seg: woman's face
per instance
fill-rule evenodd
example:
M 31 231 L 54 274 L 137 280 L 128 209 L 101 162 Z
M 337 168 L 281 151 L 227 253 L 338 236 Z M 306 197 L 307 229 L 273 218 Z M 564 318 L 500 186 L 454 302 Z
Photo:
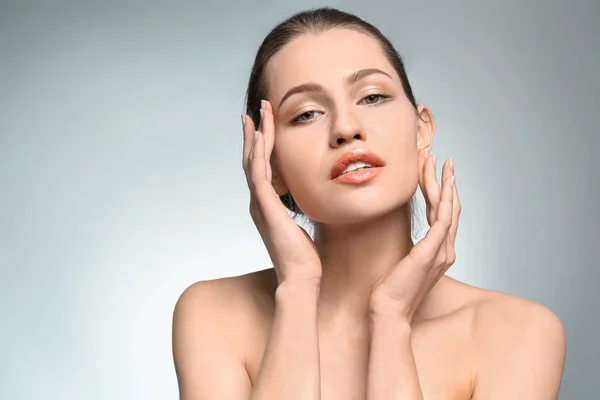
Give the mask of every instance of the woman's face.
M 418 178 L 417 151 L 432 145 L 434 122 L 424 123 L 404 93 L 400 79 L 382 51 L 378 42 L 369 36 L 352 30 L 332 29 L 317 35 L 307 34 L 294 39 L 272 58 L 267 68 L 268 99 L 272 105 L 275 119 L 275 140 L 272 158 L 274 185 L 279 194 L 290 192 L 303 212 L 314 220 L 323 223 L 353 223 L 387 213 L 407 203 L 417 188 Z M 369 150 L 381 158 L 385 164 L 375 178 L 361 184 L 348 184 L 332 179 L 331 171 L 338 158 L 345 153 L 357 149 Z M 289 91 L 298 86 L 310 84 L 309 89 L 289 95 Z M 429 110 L 423 106 L 418 108 L 426 122 L 431 116 Z M 347 78 L 362 70 L 369 70 L 351 82 Z

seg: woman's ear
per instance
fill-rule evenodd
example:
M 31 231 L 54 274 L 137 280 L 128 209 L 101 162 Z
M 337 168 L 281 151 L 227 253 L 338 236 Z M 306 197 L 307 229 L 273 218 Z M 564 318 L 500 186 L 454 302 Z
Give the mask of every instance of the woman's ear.
M 435 124 L 432 113 L 428 107 L 422 104 L 417 107 L 416 120 L 417 144 L 417 150 L 420 151 L 426 149 L 430 152 L 432 148 L 433 144 L 433 139 L 435 131 Z

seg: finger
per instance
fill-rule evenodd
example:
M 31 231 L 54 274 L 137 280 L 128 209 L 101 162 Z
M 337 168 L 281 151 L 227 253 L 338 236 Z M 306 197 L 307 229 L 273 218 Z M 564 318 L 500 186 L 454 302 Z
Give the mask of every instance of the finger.
M 261 131 L 256 131 L 255 134 L 254 144 L 251 150 L 250 163 L 251 167 L 250 168 L 252 182 L 256 183 L 262 180 L 267 180 L 266 168 L 265 151 L 265 147 L 264 136 Z
M 263 100 L 261 100 L 261 107 L 259 111 L 259 121 L 258 126 L 255 131 L 262 132 L 263 128 L 263 120 L 264 122 L 263 113 L 263 108 L 262 103 L 263 105 Z M 252 155 L 250 156 L 252 157 L 256 156 L 253 154 L 256 148 L 258 133 L 255 132 L 253 138 L 253 145 L 251 151 Z
M 421 174 L 420 179 L 420 185 L 426 205 L 426 217 L 430 226 L 433 224 L 434 220 L 435 219 L 431 218 L 432 206 L 430 195 L 427 191 L 430 171 L 436 157 L 433 153 L 431 156 L 427 150 L 424 154 L 423 162 L 422 166 L 420 170 Z M 435 177 L 435 172 L 433 174 Z
M 421 187 L 423 192 L 424 180 L 424 166 L 428 157 L 429 153 L 427 149 L 423 149 L 418 152 L 418 178 L 419 184 Z
M 419 185 L 427 206 L 427 212 L 429 209 L 429 205 L 426 193 L 424 178 L 425 173 L 424 171 L 426 163 L 427 165 L 427 161 L 429 154 L 429 149 L 423 149 L 418 154 L 418 179 Z
M 261 133 L 263 133 L 265 141 L 265 158 L 267 162 L 270 162 L 272 152 L 274 145 L 275 138 L 274 131 L 274 118 L 272 106 L 269 101 L 265 100 L 264 99 L 263 103 L 263 110 L 261 113 Z M 271 181 L 271 169 L 270 166 L 267 170 L 267 178 Z
M 244 171 L 248 172 L 249 164 L 249 159 L 250 155 L 254 142 L 254 133 L 255 129 L 253 120 L 245 114 L 242 115 L 243 131 L 243 136 L 244 140 L 243 145 L 243 161 L 242 163 Z
M 256 195 L 259 205 L 262 207 L 274 199 L 280 201 L 272 185 L 267 173 L 267 165 L 268 161 L 265 158 L 265 145 L 264 136 L 260 131 L 256 131 L 256 140 L 250 154 L 249 161 L 249 184 L 251 191 Z
M 429 205 L 429 210 L 427 214 L 428 223 L 431 227 L 435 223 L 439 201 L 441 194 L 441 188 L 437 181 L 436 167 L 437 155 L 432 155 L 426 164 L 424 170 L 424 179 L 427 201 Z M 443 173 L 442 178 L 443 180 Z
M 456 261 L 455 240 L 456 233 L 458 225 L 458 218 L 459 212 L 457 208 L 458 201 L 457 196 L 456 185 L 455 183 L 453 190 L 453 199 L 452 222 L 445 242 L 446 244 L 446 249 L 445 256 L 444 260 L 441 260 L 440 264 L 444 266 L 444 272 Z
M 456 184 L 455 182 L 453 189 L 453 204 L 452 221 L 452 225 L 450 229 L 449 236 L 450 240 L 449 241 L 453 249 L 455 245 L 455 241 L 457 233 L 461 211 L 461 206 L 457 188 Z
M 453 198 L 452 175 L 443 182 L 441 199 L 438 205 L 436 219 L 428 232 L 423 239 L 416 244 L 413 249 L 414 253 L 414 257 L 418 258 L 417 262 L 425 264 L 429 264 L 436 260 L 441 249 L 445 252 L 446 248 L 442 246 L 446 240 L 452 221 Z
M 443 251 L 440 252 L 436 261 L 436 265 L 445 265 L 447 258 L 450 253 L 447 251 L 450 237 L 450 229 L 452 226 L 452 221 L 454 206 L 454 186 L 455 188 L 454 180 L 453 161 L 451 158 L 445 161 L 442 167 L 442 183 L 448 187 L 442 188 L 442 198 L 446 193 L 446 201 L 445 206 L 449 208 L 444 211 L 440 210 L 443 199 L 441 198 L 436 206 L 437 210 L 435 216 L 436 220 L 439 218 L 446 218 L 446 222 L 448 222 L 448 227 L 442 247 Z M 443 190 L 448 190 L 445 194 Z
M 445 182 L 445 184 L 449 184 L 449 178 L 453 176 L 453 171 L 452 166 L 454 161 L 450 158 L 443 163 L 442 170 L 442 182 Z M 448 254 L 447 249 L 448 247 L 449 235 L 447 234 L 443 244 L 442 245 L 443 251 L 438 254 L 438 258 L 436 260 L 436 265 L 441 265 L 445 263 Z M 438 217 L 439 206 L 441 202 L 442 193 L 436 202 L 434 202 L 434 206 L 432 211 L 434 222 Z M 443 194 L 443 187 L 439 189 Z M 452 195 L 453 189 L 451 189 L 451 197 Z M 452 214 L 450 214 L 450 219 L 451 221 Z M 437 185 L 437 180 L 435 181 L 436 185 Z
M 261 107 L 259 111 L 259 123 L 257 129 L 258 131 L 262 131 L 263 127 L 263 119 L 264 121 L 263 114 L 263 108 L 262 106 L 263 100 L 261 100 Z
M 443 170 L 444 180 L 443 178 L 442 196 L 438 208 L 438 213 L 436 216 L 436 220 L 443 220 L 443 226 L 446 227 L 445 232 L 446 233 L 440 250 L 435 261 L 435 265 L 441 269 L 447 269 L 449 259 L 454 257 L 454 250 L 449 244 L 449 235 L 452 225 L 454 205 L 454 194 L 455 180 L 452 168 L 452 159 L 449 159 L 445 164 Z

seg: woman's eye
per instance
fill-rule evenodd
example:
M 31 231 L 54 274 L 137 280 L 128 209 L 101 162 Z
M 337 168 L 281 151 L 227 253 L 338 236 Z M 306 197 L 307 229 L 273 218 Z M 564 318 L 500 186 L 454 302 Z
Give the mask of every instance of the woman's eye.
M 314 119 L 315 119 L 317 115 L 322 112 L 316 111 L 308 111 L 298 115 L 292 119 L 291 123 L 302 123 L 309 122 Z M 369 105 L 378 104 L 391 97 L 389 95 L 381 94 L 372 94 L 363 98 L 362 101 Z
M 382 102 L 377 100 L 383 100 L 388 98 L 390 96 L 388 96 L 381 94 L 372 94 L 370 95 L 365 97 L 363 100 L 367 104 L 376 104 Z
M 306 122 L 311 120 L 314 118 L 310 118 L 319 112 L 315 111 L 309 111 L 299 115 L 295 118 L 294 118 L 292 122 Z

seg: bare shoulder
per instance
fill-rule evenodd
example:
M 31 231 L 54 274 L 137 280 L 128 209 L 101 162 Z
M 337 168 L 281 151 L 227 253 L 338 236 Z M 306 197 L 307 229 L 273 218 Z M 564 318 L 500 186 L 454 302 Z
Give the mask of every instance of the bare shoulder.
M 566 336 L 562 322 L 554 312 L 544 305 L 521 297 L 496 291 L 477 288 L 471 286 L 463 290 L 469 293 L 472 319 L 471 331 L 473 356 L 476 363 L 474 382 L 473 399 L 536 398 L 552 398 L 558 391 L 562 375 L 566 353 Z
M 268 270 L 263 270 L 242 275 L 226 277 L 210 280 L 198 281 L 184 290 L 177 302 L 176 308 L 188 308 L 193 319 L 194 312 L 202 309 L 204 314 L 209 313 L 218 317 L 221 324 L 226 325 L 230 328 L 240 328 L 256 324 L 256 316 L 261 314 L 273 306 L 271 300 L 277 285 L 276 276 Z
M 510 340 L 514 335 L 522 335 L 528 331 L 539 329 L 549 330 L 559 336 L 563 330 L 562 323 L 556 314 L 545 305 L 514 295 L 493 290 L 485 289 L 469 285 L 449 277 L 445 277 L 443 288 L 439 291 L 436 303 L 444 305 L 449 308 L 446 312 L 456 309 L 469 310 L 472 320 L 473 338 L 488 341 Z M 442 309 L 441 305 L 437 308 Z
M 225 277 L 216 279 L 199 281 L 186 288 L 179 298 L 175 307 L 173 325 L 174 329 L 181 324 L 188 326 L 195 324 L 209 325 L 219 330 L 223 337 L 241 359 L 246 352 L 248 342 L 252 340 L 252 335 L 260 335 L 261 322 L 267 320 L 274 309 L 273 297 L 277 286 L 276 275 L 270 269 L 258 271 L 236 276 Z
M 491 290 L 478 289 L 478 294 L 473 304 L 474 315 L 473 328 L 474 337 L 489 345 L 493 342 L 506 344 L 515 343 L 515 339 L 523 339 L 526 335 L 537 334 L 544 332 L 558 341 L 564 334 L 564 330 L 561 320 L 552 310 L 540 303 L 518 296 Z
M 447 321 L 446 328 L 468 327 L 468 357 L 469 370 L 472 399 L 477 400 L 483 399 L 490 400 L 514 398 L 543 399 L 556 398 L 562 377 L 566 353 L 566 336 L 562 322 L 554 312 L 544 305 L 521 297 L 497 291 L 475 287 L 446 276 L 431 290 L 431 298 L 424 311 L 424 326 L 430 321 Z
M 252 273 L 244 275 L 196 282 L 184 290 L 176 303 L 173 315 L 173 331 L 172 335 L 173 355 L 181 398 L 210 398 L 220 396 L 231 398 L 246 398 L 251 389 L 251 381 L 246 368 L 246 353 L 249 344 L 262 337 L 257 318 L 265 314 L 265 309 L 271 306 L 266 294 L 270 284 L 264 273 Z
M 473 320 L 474 334 L 480 333 L 487 337 L 489 328 L 500 329 L 502 331 L 530 327 L 536 324 L 553 325 L 557 328 L 562 326 L 560 320 L 556 314 L 547 307 L 539 303 L 514 295 L 497 291 L 475 287 L 449 277 L 445 276 L 432 292 L 432 305 L 431 309 L 442 315 L 449 314 L 459 310 L 469 310 Z

